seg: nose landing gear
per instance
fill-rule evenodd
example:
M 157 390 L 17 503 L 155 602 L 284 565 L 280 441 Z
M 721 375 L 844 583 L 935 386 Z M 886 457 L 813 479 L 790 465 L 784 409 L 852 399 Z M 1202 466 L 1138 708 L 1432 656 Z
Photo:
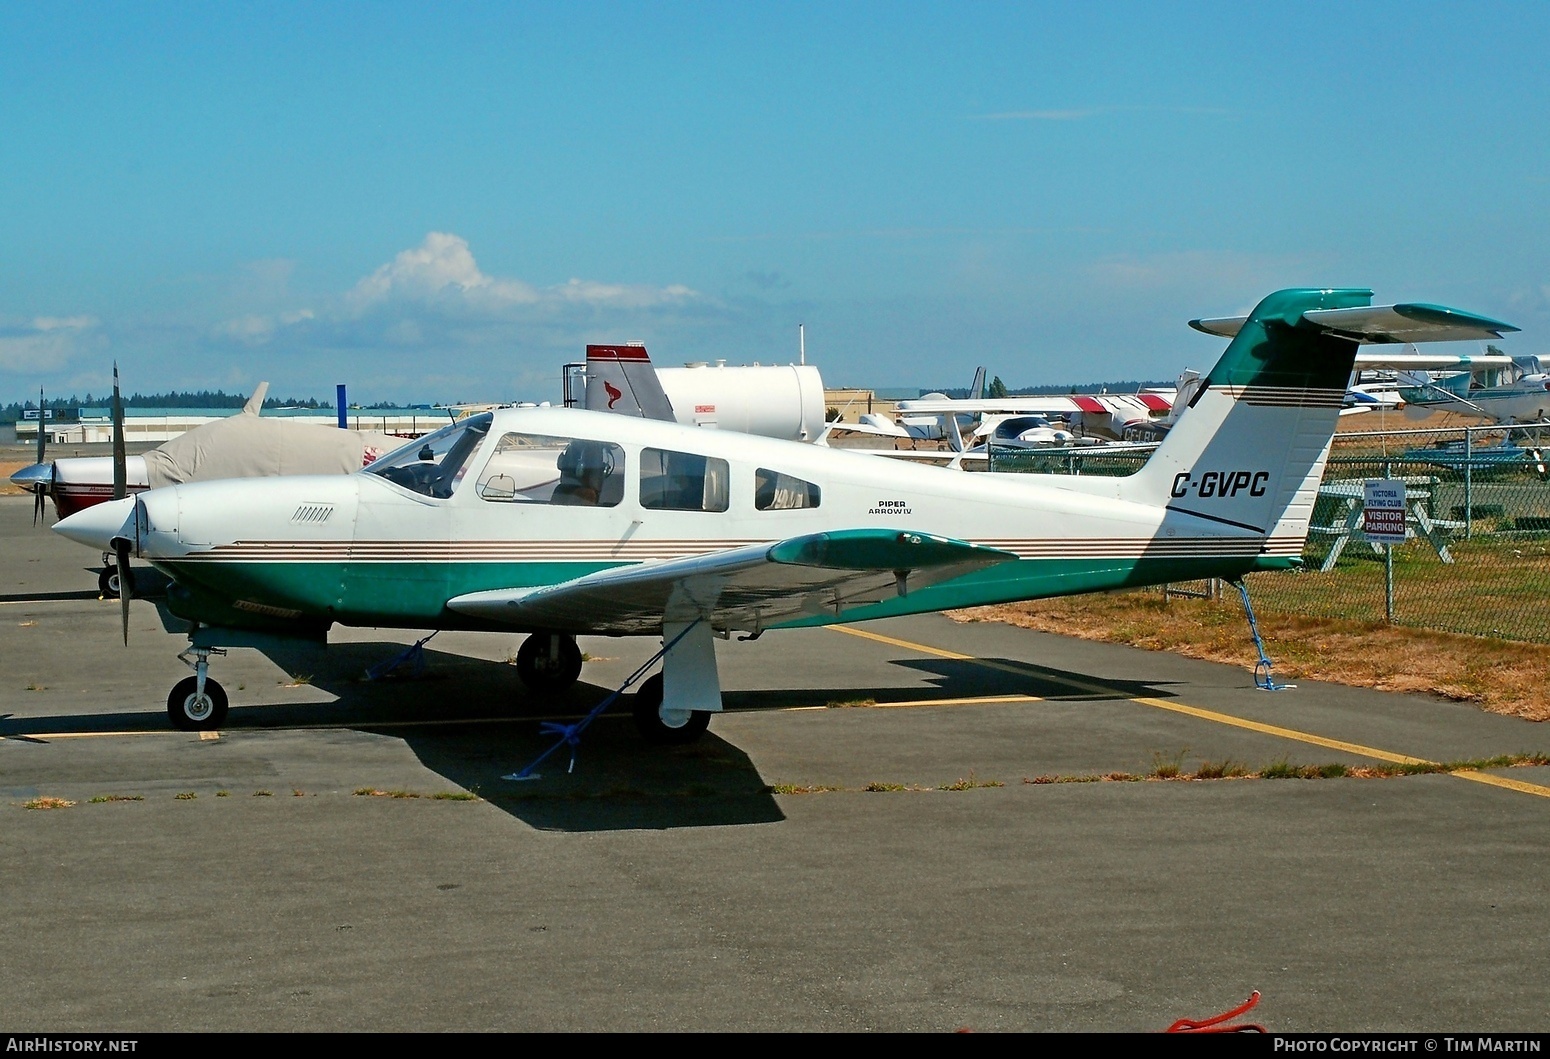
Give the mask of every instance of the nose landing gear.
M 228 698 L 221 685 L 208 677 L 209 655 L 226 655 L 226 649 L 192 646 L 177 657 L 195 670 L 195 675 L 184 679 L 176 684 L 169 695 L 167 705 L 169 717 L 174 728 L 185 731 L 201 731 L 218 729 L 228 714 Z
M 99 574 L 98 580 L 99 592 L 102 597 L 110 600 L 120 598 L 121 588 L 126 586 L 132 596 L 134 591 L 134 577 L 133 570 L 127 567 L 121 569 L 114 553 L 104 553 L 103 567 Z

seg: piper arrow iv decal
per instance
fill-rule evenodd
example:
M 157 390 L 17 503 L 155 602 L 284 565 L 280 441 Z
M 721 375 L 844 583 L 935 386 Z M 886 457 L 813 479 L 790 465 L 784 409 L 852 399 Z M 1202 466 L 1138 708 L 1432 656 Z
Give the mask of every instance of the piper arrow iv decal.
M 1205 472 L 1199 479 L 1195 479 L 1190 472 L 1181 472 L 1174 476 L 1171 497 L 1178 498 L 1193 494 L 1202 499 L 1216 497 L 1231 498 L 1246 488 L 1250 496 L 1258 497 L 1264 495 L 1269 475 L 1268 471 L 1229 470 Z

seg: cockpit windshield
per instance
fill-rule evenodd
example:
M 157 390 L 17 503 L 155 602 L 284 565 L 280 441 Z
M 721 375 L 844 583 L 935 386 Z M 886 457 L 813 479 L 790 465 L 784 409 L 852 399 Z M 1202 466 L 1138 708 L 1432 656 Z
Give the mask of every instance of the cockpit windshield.
M 403 487 L 433 498 L 449 498 L 464 476 L 469 461 L 490 429 L 493 416 L 489 413 L 483 413 L 459 421 L 409 444 L 379 459 L 365 469 L 365 473 L 376 474 Z

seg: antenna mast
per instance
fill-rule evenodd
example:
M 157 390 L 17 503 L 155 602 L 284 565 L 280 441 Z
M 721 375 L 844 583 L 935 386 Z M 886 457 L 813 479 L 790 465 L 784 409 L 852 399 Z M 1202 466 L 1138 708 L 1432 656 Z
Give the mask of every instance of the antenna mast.
M 799 348 L 800 364 L 805 365 L 805 325 L 799 322 Z

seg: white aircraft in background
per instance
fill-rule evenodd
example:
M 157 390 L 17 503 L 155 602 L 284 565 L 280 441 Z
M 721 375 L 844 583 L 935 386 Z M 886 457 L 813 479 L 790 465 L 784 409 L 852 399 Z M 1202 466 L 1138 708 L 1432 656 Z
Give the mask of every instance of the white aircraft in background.
M 983 397 L 984 367 L 979 368 L 968 398 L 951 398 L 939 392 L 897 402 L 897 419 L 878 414 L 864 415 L 859 424 L 831 423 L 831 433 L 866 433 L 903 440 L 945 442 L 952 452 L 971 452 L 987 438 L 1020 447 L 1130 440 L 1129 432 L 1139 424 L 1155 422 L 1171 408 L 1171 391 L 1140 391 L 1135 394 L 1089 394 Z
M 944 458 L 948 466 L 962 466 L 964 460 L 983 456 L 986 446 L 1008 449 L 1103 445 L 1116 451 L 1114 443 L 1143 444 L 1158 442 L 1199 390 L 1201 373 L 1185 368 L 1172 389 L 1154 388 L 1131 394 L 1075 394 L 956 399 L 936 393 L 898 403 L 898 424 L 878 416 L 862 418 L 878 421 L 870 427 L 835 423 L 834 428 L 919 440 L 942 440 L 963 457 Z M 1475 369 L 1477 390 L 1489 369 L 1513 369 L 1513 359 L 1497 355 L 1419 354 L 1408 340 L 1402 353 L 1359 352 L 1343 400 L 1342 415 L 1404 407 L 1403 378 L 1415 379 L 1414 373 L 1451 368 Z M 1190 320 L 1193 329 L 1219 337 L 1234 338 L 1245 317 Z M 1547 376 L 1529 375 L 1521 386 L 1545 396 Z M 1509 395 L 1492 392 L 1487 402 L 1505 408 Z M 1538 367 L 1526 358 L 1519 358 L 1528 372 Z M 1528 400 L 1535 408 L 1546 407 L 1542 397 Z M 1026 430 L 1017 430 L 1019 421 L 1028 423 Z M 1424 312 L 1429 306 L 1414 306 L 1413 311 Z
M 1467 371 L 1448 373 L 1413 371 L 1402 373 L 1397 380 L 1398 391 L 1407 411 L 1418 418 L 1435 411 L 1446 411 L 1495 424 L 1542 424 L 1550 421 L 1550 373 L 1537 355 L 1493 358 L 1507 363 L 1483 365 L 1474 364 Z
M 191 626 L 185 659 L 195 671 L 168 695 L 169 717 L 179 729 L 208 729 L 225 723 L 229 699 L 208 671 L 211 652 L 284 640 L 324 643 L 331 625 L 523 632 L 517 672 L 530 687 L 550 692 L 570 686 L 581 673 L 580 634 L 661 636 L 662 672 L 643 682 L 632 701 L 635 721 L 647 740 L 682 743 L 698 737 L 721 706 L 715 638 L 1118 588 L 1297 567 L 1358 342 L 1390 342 L 1397 326 L 1418 342 L 1431 331 L 1494 338 L 1507 324 L 1439 308 L 1419 327 L 1409 326 L 1409 305 L 1370 307 L 1370 290 L 1293 288 L 1267 296 L 1244 323 L 1179 420 L 1141 470 L 1127 477 L 1025 474 L 957 474 L 833 448 L 565 408 L 502 409 L 469 417 L 349 475 L 230 480 L 170 486 L 88 509 L 57 524 L 55 530 L 86 545 L 132 550 L 172 579 L 166 606 Z

